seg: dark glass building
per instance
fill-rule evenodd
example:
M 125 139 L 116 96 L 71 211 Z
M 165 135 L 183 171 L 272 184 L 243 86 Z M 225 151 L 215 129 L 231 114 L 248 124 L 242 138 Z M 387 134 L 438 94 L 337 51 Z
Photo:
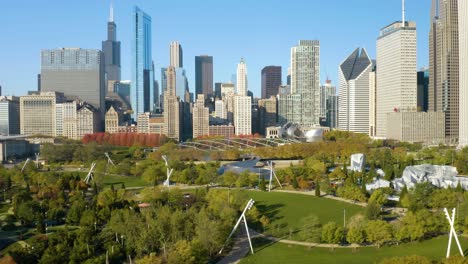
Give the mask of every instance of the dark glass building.
M 278 93 L 279 86 L 283 85 L 282 84 L 282 71 L 281 66 L 267 66 L 262 69 L 261 75 L 262 79 L 261 84 L 261 95 L 262 99 L 266 99 L 271 97 L 272 96 L 276 96 Z
M 208 98 L 213 96 L 213 57 L 211 56 L 204 55 L 200 56 L 195 56 L 195 65 L 196 85 L 195 90 L 196 88 L 196 95 L 201 94 Z
M 117 27 L 114 21 L 113 9 L 111 5 L 109 21 L 107 28 L 107 40 L 102 42 L 102 50 L 104 54 L 105 66 L 105 71 L 107 80 L 117 80 L 117 81 L 121 80 L 121 69 L 120 42 L 115 39 L 117 39 L 116 34 Z

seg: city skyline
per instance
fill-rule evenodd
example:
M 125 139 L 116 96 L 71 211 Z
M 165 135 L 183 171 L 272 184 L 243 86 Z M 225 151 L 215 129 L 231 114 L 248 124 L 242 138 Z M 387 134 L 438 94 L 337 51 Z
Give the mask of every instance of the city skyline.
M 214 57 L 214 82 L 227 82 L 236 70 L 236 65 L 240 57 L 244 57 L 249 67 L 249 87 L 256 96 L 260 96 L 261 82 L 261 69 L 268 65 L 279 65 L 285 69 L 289 68 L 289 49 L 300 39 L 318 39 L 321 43 L 321 84 L 328 76 L 336 85 L 338 78 L 337 67 L 342 59 L 359 45 L 367 49 L 371 58 L 375 58 L 375 44 L 379 30 L 391 21 L 398 20 L 401 12 L 401 2 L 377 3 L 373 1 L 363 0 L 366 10 L 386 10 L 385 14 L 364 19 L 355 16 L 349 11 L 360 7 L 344 1 L 336 0 L 324 3 L 323 7 L 333 6 L 335 20 L 325 27 L 320 24 L 321 14 L 309 19 L 300 18 L 279 22 L 274 15 L 257 17 L 252 14 L 259 3 L 250 3 L 237 6 L 232 3 L 218 3 L 211 1 L 197 4 L 185 1 L 172 7 L 168 3 L 149 4 L 144 1 L 136 1 L 131 3 L 114 2 L 114 20 L 118 27 L 118 38 L 122 43 L 122 79 L 131 79 L 131 13 L 134 5 L 138 5 L 153 18 L 153 42 L 152 47 L 155 64 L 155 72 L 169 64 L 169 54 L 167 48 L 171 41 L 179 41 L 184 47 L 185 66 L 191 92 L 195 91 L 195 72 L 194 57 L 201 54 L 207 54 Z M 50 7 L 50 12 L 56 9 L 62 12 L 61 16 L 68 16 L 70 22 L 61 24 L 57 22 L 59 17 L 45 19 L 41 16 L 36 24 L 42 27 L 46 25 L 55 27 L 53 31 L 40 34 L 21 29 L 28 23 L 7 23 L 14 26 L 0 31 L 4 35 L 10 35 L 8 30 L 14 30 L 15 36 L 7 43 L 3 43 L 0 55 L 7 62 L 12 55 L 16 58 L 29 57 L 18 61 L 28 61 L 24 66 L 14 65 L 13 66 L 0 62 L 0 83 L 4 88 L 4 94 L 22 95 L 37 88 L 36 76 L 39 71 L 40 49 L 64 47 L 100 48 L 102 40 L 106 39 L 106 24 L 108 20 L 110 1 L 97 2 L 85 1 L 89 5 L 86 9 L 73 3 L 70 8 L 64 8 L 60 2 Z M 418 22 L 418 67 L 428 66 L 427 37 L 429 30 L 429 19 L 430 1 L 407 1 L 407 18 Z M 179 22 L 169 28 L 164 19 L 168 15 L 166 11 L 175 8 L 184 14 L 194 11 L 196 7 L 206 5 L 213 11 L 229 10 L 219 25 L 207 24 L 209 20 L 204 18 L 192 23 Z M 245 30 L 245 37 L 236 37 L 240 33 L 229 19 L 239 11 L 245 12 L 247 19 L 241 23 L 255 25 Z M 294 11 L 300 14 L 304 8 L 296 8 L 297 5 L 283 6 L 280 1 L 273 1 L 271 6 L 266 8 L 278 13 Z M 2 9 L 9 11 L 0 21 L 5 23 L 13 19 L 9 14 L 22 6 L 9 3 L 2 3 Z M 257 37 L 261 24 L 273 22 L 270 30 L 264 31 L 261 38 Z M 20 41 L 30 44 L 25 50 L 15 48 Z M 68 36 L 64 36 L 67 27 L 75 34 Z M 361 24 L 367 20 L 364 27 L 356 28 L 352 25 Z M 25 41 L 27 37 L 35 38 L 34 43 Z M 203 32 L 203 26 L 211 27 L 209 32 Z M 349 45 L 343 45 L 340 40 L 346 38 Z M 35 19 L 37 14 L 31 14 L 30 19 Z M 300 3 L 306 7 L 313 3 Z M 288 72 L 284 69 L 283 80 Z M 28 3 L 32 7 L 37 3 Z M 284 36 L 279 40 L 278 35 Z M 66 11 L 73 10 L 73 14 Z M 161 77 L 156 75 L 157 81 Z

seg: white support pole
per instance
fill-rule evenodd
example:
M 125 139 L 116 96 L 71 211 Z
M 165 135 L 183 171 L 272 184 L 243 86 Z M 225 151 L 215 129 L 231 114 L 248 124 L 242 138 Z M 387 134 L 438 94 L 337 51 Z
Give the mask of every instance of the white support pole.
M 37 170 L 39 167 L 39 153 L 35 153 L 36 158 L 35 162 Z
M 254 252 L 252 244 L 250 235 L 247 223 L 247 221 L 244 213 L 243 217 L 246 231 L 248 238 L 251 251 L 252 254 L 254 254 Z
M 282 185 L 279 180 L 278 177 L 277 177 L 275 172 L 273 171 L 274 176 L 278 183 L 280 187 L 281 189 L 282 187 Z
M 28 157 L 24 164 L 21 170 L 21 172 L 23 172 L 26 166 L 30 161 L 30 157 L 29 159 Z
M 94 167 L 95 169 L 96 164 L 97 163 L 93 162 L 89 171 L 87 175 L 84 180 L 86 184 L 89 184 L 91 180 L 94 180 L 93 173 Z
M 271 192 L 272 181 L 273 175 L 273 166 L 271 161 L 268 162 L 270 169 L 270 174 L 269 183 L 269 187 L 268 191 Z
M 116 167 L 116 166 L 112 160 L 107 152 L 105 153 L 104 153 L 108 160 L 108 164 L 110 164 L 115 167 Z

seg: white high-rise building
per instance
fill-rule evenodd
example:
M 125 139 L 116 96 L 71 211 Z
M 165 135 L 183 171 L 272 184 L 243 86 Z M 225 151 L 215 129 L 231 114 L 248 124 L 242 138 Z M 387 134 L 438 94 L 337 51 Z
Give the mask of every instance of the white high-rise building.
M 364 48 L 361 51 L 358 47 L 348 58 L 343 61 L 339 67 L 339 86 L 339 120 L 338 122 L 340 130 L 362 133 L 369 133 L 369 97 L 370 83 L 369 79 L 372 68 L 372 62 Z
M 237 95 L 242 96 L 247 96 L 248 87 L 247 76 L 247 67 L 245 63 L 243 58 L 241 58 L 241 60 L 237 67 L 237 80 L 236 85 L 237 91 Z
M 376 136 L 376 94 L 377 90 L 376 83 L 376 69 L 375 60 L 372 71 L 369 74 L 369 136 L 373 137 Z
M 251 101 L 251 97 L 245 96 L 236 95 L 234 98 L 234 117 L 235 135 L 252 135 L 252 118 Z
M 416 26 L 416 22 L 403 22 L 399 21 L 381 29 L 379 37 L 377 41 L 377 62 L 378 68 L 377 72 L 376 115 L 376 137 L 386 137 L 387 133 L 387 114 L 393 112 L 415 112 L 417 109 L 417 56 L 416 49 L 417 45 Z
M 174 67 L 175 68 L 183 68 L 183 52 L 182 47 L 178 41 L 174 41 L 170 43 L 170 66 Z
M 198 93 L 196 102 L 194 106 L 193 107 L 193 138 L 196 138 L 209 135 L 209 108 L 205 106 L 205 98 L 203 94 L 199 94 Z
M 467 0 L 458 0 L 458 7 L 459 41 L 459 102 L 461 102 L 459 108 L 459 146 L 462 147 L 468 146 L 468 78 L 468 4 Z
M 293 105 L 292 112 L 300 112 L 300 115 L 293 115 L 297 117 L 286 121 L 300 124 L 304 129 L 319 126 L 320 108 L 320 45 L 318 40 L 301 40 L 298 46 L 293 47 L 291 50 L 291 95 L 297 99 Z
M 215 116 L 218 118 L 226 120 L 227 118 L 227 114 L 226 103 L 222 100 L 216 100 L 215 103 Z

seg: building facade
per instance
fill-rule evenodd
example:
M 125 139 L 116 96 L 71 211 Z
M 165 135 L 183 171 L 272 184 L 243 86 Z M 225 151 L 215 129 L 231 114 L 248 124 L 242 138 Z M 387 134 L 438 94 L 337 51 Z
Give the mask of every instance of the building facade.
M 339 67 L 339 78 L 340 82 L 339 97 L 339 106 L 340 106 L 338 126 L 340 130 L 369 134 L 369 118 L 370 114 L 369 109 L 369 99 L 370 87 L 369 74 L 372 69 L 372 62 L 365 50 L 357 48 L 348 58 L 343 61 Z
M 108 133 L 118 133 L 119 126 L 120 124 L 120 119 L 121 121 L 120 115 L 113 106 L 110 106 L 105 116 L 105 132 Z
M 82 101 L 87 102 L 100 111 L 102 119 L 104 116 L 105 110 L 105 87 L 104 56 L 102 52 L 98 50 L 73 48 L 65 48 L 61 49 L 56 49 L 42 50 L 41 55 L 41 92 L 58 92 L 62 93 L 66 96 L 73 96 L 77 97 Z
M 0 96 L 0 135 L 6 136 L 13 135 L 20 135 L 20 108 L 19 97 L 9 96 Z
M 195 56 L 195 85 L 196 95 L 203 94 L 207 99 L 214 96 L 213 91 L 213 56 L 203 55 L 201 56 Z
M 376 100 L 377 86 L 376 80 L 377 72 L 377 68 L 374 61 L 374 65 L 371 72 L 369 74 L 369 136 L 374 137 L 376 136 Z
M 193 108 L 193 138 L 196 138 L 209 135 L 209 111 L 208 107 L 205 107 L 205 98 L 203 94 L 198 94 L 196 102 Z
M 267 66 L 262 69 L 261 74 L 261 98 L 263 99 L 267 99 L 278 94 L 278 90 L 279 88 L 282 84 L 282 70 L 281 66 Z
M 42 92 L 39 94 L 34 94 L 20 97 L 20 133 L 26 135 L 38 135 L 54 137 L 56 136 L 56 104 L 62 102 L 64 98 L 63 94 L 52 92 Z
M 468 34 L 468 2 L 464 0 L 458 0 L 459 38 L 459 77 L 460 75 L 459 84 L 459 101 L 464 103 L 460 103 L 459 112 L 459 147 L 463 147 L 468 146 L 468 104 L 465 102 L 468 102 Z
M 387 114 L 393 112 L 415 112 L 417 109 L 417 59 L 416 48 L 417 44 L 416 39 L 416 22 L 401 22 L 399 21 L 381 29 L 379 37 L 377 41 L 377 64 L 378 68 L 377 72 L 376 115 L 376 137 L 386 137 L 387 131 Z
M 248 87 L 247 74 L 247 67 L 243 58 L 242 57 L 240 62 L 237 66 L 237 71 L 236 94 L 240 96 L 247 96 Z
M 176 72 L 174 67 L 171 66 L 167 68 L 166 77 L 167 75 L 167 90 L 164 94 L 164 121 L 165 125 L 164 129 L 164 133 L 167 137 L 175 140 L 180 141 L 182 137 L 182 126 L 183 122 L 182 117 L 182 109 L 181 105 L 180 100 L 176 94 Z
M 258 117 L 259 115 L 258 122 L 259 130 L 260 134 L 265 135 L 266 135 L 266 131 L 267 127 L 269 127 L 276 126 L 277 122 L 277 101 L 276 96 L 272 96 L 268 99 L 264 99 L 258 100 Z
M 133 11 L 132 22 L 133 31 L 132 50 L 132 63 L 131 100 L 131 104 L 133 112 L 132 117 L 135 121 L 139 113 L 149 112 L 151 111 L 150 94 L 153 90 L 154 80 L 152 68 L 151 33 L 151 17 L 137 7 L 135 6 Z
M 396 112 L 387 114 L 388 126 L 392 128 L 387 131 L 387 138 L 412 143 L 419 142 L 432 145 L 438 145 L 445 142 L 445 120 L 443 112 Z
M 320 116 L 322 117 L 326 117 L 327 109 L 327 99 L 331 96 L 336 95 L 336 86 L 332 85 L 332 81 L 327 79 L 325 83 L 325 84 L 320 87 Z
M 97 127 L 98 129 L 98 113 L 96 109 L 91 105 L 84 103 L 86 104 L 83 104 L 79 105 L 77 112 L 77 139 L 81 139 L 87 134 L 92 134 L 98 132 Z
M 217 136 L 225 138 L 231 138 L 235 136 L 235 129 L 233 125 L 210 125 L 209 128 L 209 136 L 217 137 Z
M 177 68 L 183 68 L 183 52 L 181 44 L 177 41 L 174 41 L 170 43 L 170 66 Z
M 424 111 L 424 112 L 428 111 L 428 101 L 429 81 L 429 71 L 427 70 L 422 70 L 417 72 L 417 107 L 418 111 Z
M 429 111 L 445 112 L 446 134 L 447 139 L 453 142 L 458 141 L 459 119 L 459 42 L 458 21 L 458 0 L 433 0 L 431 12 L 431 25 L 429 39 L 429 78 L 428 107 Z
M 252 120 L 251 101 L 251 97 L 245 96 L 236 95 L 234 98 L 234 117 L 235 135 L 252 135 Z

